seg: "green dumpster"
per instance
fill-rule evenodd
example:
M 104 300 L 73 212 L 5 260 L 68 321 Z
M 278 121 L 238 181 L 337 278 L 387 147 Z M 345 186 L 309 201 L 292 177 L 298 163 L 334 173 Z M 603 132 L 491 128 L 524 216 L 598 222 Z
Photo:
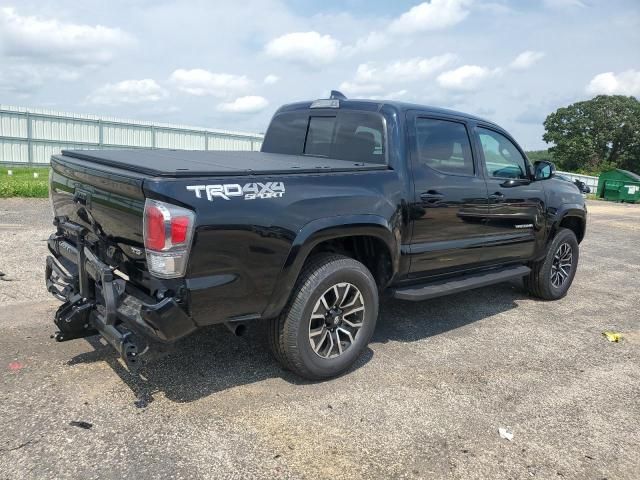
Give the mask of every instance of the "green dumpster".
M 616 169 L 601 173 L 598 182 L 597 197 L 612 201 L 634 203 L 640 203 L 640 175 L 634 173 L 626 170 Z

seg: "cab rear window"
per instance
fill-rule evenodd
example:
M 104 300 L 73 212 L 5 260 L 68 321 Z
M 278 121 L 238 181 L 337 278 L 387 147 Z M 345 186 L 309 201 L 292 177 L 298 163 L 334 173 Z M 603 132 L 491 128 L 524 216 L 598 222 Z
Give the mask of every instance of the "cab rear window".
M 305 137 L 308 124 L 308 114 L 297 112 L 291 112 L 275 116 L 271 122 L 265 136 L 261 149 L 263 152 L 287 154 L 297 155 L 301 154 L 304 147 Z
M 360 162 L 385 164 L 385 146 L 384 123 L 380 115 L 363 112 L 340 111 L 333 115 L 304 112 L 285 112 L 274 117 L 265 136 L 262 148 L 262 152 L 315 156 Z

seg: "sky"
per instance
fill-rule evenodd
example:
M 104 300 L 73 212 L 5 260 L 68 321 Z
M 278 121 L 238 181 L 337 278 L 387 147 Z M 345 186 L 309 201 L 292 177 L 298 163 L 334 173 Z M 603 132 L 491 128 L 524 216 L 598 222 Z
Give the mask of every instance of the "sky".
M 0 0 L 0 104 L 46 108 L 64 111 L 250 132 L 264 132 L 273 113 L 281 104 L 327 97 L 331 89 L 338 89 L 351 98 L 391 99 L 455 109 L 487 118 L 505 127 L 526 150 L 547 148 L 542 139 L 544 117 L 558 108 L 600 94 L 640 95 L 640 0 L 431 0 L 423 2 L 400 0 L 249 0 L 231 1 L 195 0 L 49 0 Z

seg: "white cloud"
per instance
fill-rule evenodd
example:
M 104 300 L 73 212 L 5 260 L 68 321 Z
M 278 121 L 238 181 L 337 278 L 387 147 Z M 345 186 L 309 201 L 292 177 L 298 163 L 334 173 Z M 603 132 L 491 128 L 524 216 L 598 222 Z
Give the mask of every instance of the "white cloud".
M 222 112 L 233 113 L 256 113 L 265 109 L 269 103 L 267 99 L 261 96 L 245 96 L 235 99 L 234 101 L 222 103 L 217 106 L 217 109 Z
M 357 69 L 354 81 L 357 83 L 364 83 L 381 82 L 386 83 L 409 82 L 420 80 L 431 77 L 434 74 L 454 61 L 456 57 L 452 54 L 445 54 L 428 58 L 418 57 L 405 60 L 400 60 L 381 66 L 371 63 L 360 64 Z
M 469 14 L 468 6 L 472 3 L 471 0 L 430 0 L 422 3 L 413 7 L 391 23 L 389 29 L 392 33 L 399 34 L 410 34 L 427 31 L 444 29 L 457 24 L 464 20 Z
M 344 81 L 339 86 L 339 90 L 347 95 L 353 95 L 357 96 L 362 95 L 368 95 L 383 92 L 383 87 L 379 84 L 361 84 L 352 82 Z
M 455 55 L 449 53 L 429 58 L 418 57 L 397 61 L 384 65 L 380 65 L 372 62 L 360 64 L 357 68 L 353 81 L 345 81 L 340 84 L 340 90 L 352 95 L 370 96 L 372 98 L 391 98 L 387 96 L 379 95 L 391 85 L 396 85 L 400 83 L 410 83 L 429 78 L 457 59 Z M 393 96 L 397 97 L 407 94 L 406 90 L 400 90 L 401 95 L 394 91 Z
M 493 73 L 489 68 L 473 65 L 465 65 L 455 69 L 444 72 L 437 77 L 438 84 L 445 89 L 463 91 L 469 91 L 477 89 L 481 83 Z
M 92 94 L 87 99 L 89 103 L 105 105 L 130 104 L 136 104 L 148 102 L 155 102 L 163 99 L 168 96 L 168 92 L 159 85 L 152 79 L 144 79 L 140 80 L 126 80 L 113 84 L 107 84 L 99 88 Z
M 72 68 L 53 65 L 42 65 L 16 64 L 8 61 L 4 68 L 0 69 L 0 91 L 17 94 L 21 96 L 28 96 L 34 93 L 49 82 L 51 78 L 55 78 L 58 82 L 71 82 L 80 79 L 80 72 Z
M 580 0 L 544 0 L 544 4 L 549 8 L 558 8 L 563 9 L 561 8 L 582 7 L 587 6 Z
M 394 99 L 406 96 L 408 94 L 408 90 L 404 89 L 403 89 L 387 94 L 387 98 Z
M 290 61 L 306 63 L 312 65 L 330 63 L 337 58 L 341 47 L 341 42 L 328 35 L 322 35 L 314 30 L 307 32 L 299 32 L 289 33 L 276 38 L 267 43 L 265 50 L 268 55 L 273 57 Z
M 379 95 L 373 95 L 368 97 L 369 99 L 374 100 L 398 100 L 404 97 L 408 94 L 408 90 L 403 89 L 398 91 L 390 92 Z
M 171 75 L 169 80 L 173 84 L 181 91 L 196 96 L 204 96 L 209 95 L 220 98 L 224 98 L 235 92 L 243 90 L 250 85 L 249 79 L 245 76 L 223 73 L 215 73 L 202 69 L 177 69 Z
M 587 93 L 595 95 L 599 94 L 612 95 L 623 95 L 640 97 L 640 71 L 630 70 L 617 74 L 613 72 L 602 73 L 595 76 L 589 83 L 586 88 Z
M 44 80 L 36 68 L 25 66 L 16 66 L 9 68 L 4 68 L 0 69 L 0 92 L 4 92 L 21 96 L 28 96 L 38 89 L 44 84 Z
M 23 57 L 37 57 L 50 63 L 95 64 L 103 64 L 112 60 L 116 50 L 132 43 L 133 39 L 130 35 L 118 28 L 111 28 L 99 25 L 92 26 L 60 22 L 56 19 L 47 19 L 31 16 L 21 16 L 11 7 L 0 8 L 0 47 L 8 56 Z
M 345 54 L 349 55 L 353 55 L 361 53 L 367 53 L 376 51 L 389 45 L 390 43 L 390 39 L 388 35 L 384 33 L 374 31 L 369 33 L 365 36 L 357 39 L 355 44 L 347 46 L 344 49 Z
M 485 2 L 478 5 L 479 9 L 483 10 L 492 14 L 498 15 L 509 14 L 515 12 L 508 4 L 503 3 L 499 2 Z
M 272 85 L 278 82 L 280 79 L 279 77 L 273 74 L 270 74 L 264 77 L 263 83 L 267 85 Z
M 517 56 L 510 64 L 510 68 L 518 70 L 524 70 L 529 68 L 539 61 L 545 56 L 545 52 L 533 51 L 524 51 Z

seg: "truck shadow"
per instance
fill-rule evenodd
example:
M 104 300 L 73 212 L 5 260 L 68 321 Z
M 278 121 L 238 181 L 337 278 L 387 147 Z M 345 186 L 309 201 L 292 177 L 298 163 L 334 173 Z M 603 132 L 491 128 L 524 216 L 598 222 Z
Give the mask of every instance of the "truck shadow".
M 517 308 L 517 300 L 531 298 L 524 290 L 521 281 L 513 281 L 420 302 L 401 301 L 392 299 L 382 302 L 377 326 L 371 344 L 384 343 L 388 341 L 411 342 L 418 341 L 453 330 L 497 314 Z
M 95 348 L 74 358 L 68 363 L 75 364 L 105 361 L 136 395 L 136 407 L 144 407 L 160 393 L 169 400 L 180 403 L 191 402 L 230 388 L 274 378 L 281 378 L 292 385 L 301 385 L 311 383 L 281 368 L 270 354 L 265 338 L 266 332 L 263 325 L 258 324 L 250 327 L 244 337 L 235 337 L 222 326 L 206 329 L 173 345 L 165 347 L 148 360 L 138 373 L 130 373 L 118 359 L 113 349 L 98 337 L 91 337 L 86 340 Z M 390 342 L 414 342 L 447 332 L 517 307 L 516 300 L 529 298 L 517 284 L 506 283 L 418 303 L 393 300 L 382 300 L 377 328 L 371 343 L 350 371 L 356 370 L 367 364 L 375 355 L 376 344 Z

